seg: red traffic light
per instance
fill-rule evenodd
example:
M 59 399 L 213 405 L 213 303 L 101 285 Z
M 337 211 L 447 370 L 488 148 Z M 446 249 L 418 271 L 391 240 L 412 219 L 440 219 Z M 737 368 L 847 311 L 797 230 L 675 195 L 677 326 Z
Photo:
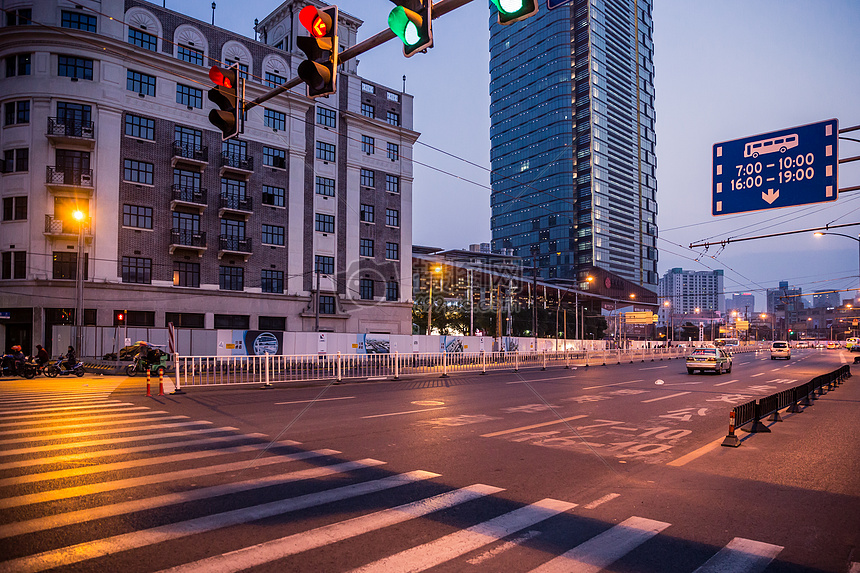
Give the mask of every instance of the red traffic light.
M 216 65 L 210 68 L 209 75 L 210 79 L 217 85 L 219 85 L 229 89 L 234 87 L 231 78 L 224 74 L 224 70 Z
M 300 22 L 308 31 L 312 37 L 319 38 L 327 36 L 332 23 L 330 17 L 326 13 L 319 10 L 316 7 L 308 5 L 300 11 L 299 18 Z

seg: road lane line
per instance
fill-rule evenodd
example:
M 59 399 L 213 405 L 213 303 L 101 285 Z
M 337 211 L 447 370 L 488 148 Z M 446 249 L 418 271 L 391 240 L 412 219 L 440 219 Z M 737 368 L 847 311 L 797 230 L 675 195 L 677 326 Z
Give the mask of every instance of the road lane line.
M 4 562 L 4 566 L 11 570 L 22 572 L 36 572 L 74 563 L 78 563 L 122 551 L 130 550 L 253 521 L 352 497 L 437 477 L 439 474 L 421 471 L 415 471 L 369 482 L 230 511 L 124 534 L 47 551 L 42 553 Z M 403 506 L 386 511 L 395 513 L 387 515 L 404 521 L 408 518 L 405 511 L 401 514 L 397 513 Z M 462 503 L 476 496 L 461 495 L 455 499 L 446 499 L 450 505 L 456 505 L 452 501 Z M 367 530 L 367 522 L 359 522 L 356 535 Z M 423 503 L 430 502 L 431 498 L 415 503 L 420 505 L 413 513 L 419 513 Z M 327 539 L 322 536 L 316 538 L 317 542 L 326 543 Z M 442 503 L 431 504 L 434 509 L 442 509 Z M 213 571 L 205 566 L 200 571 Z M 250 567 L 250 563 L 238 569 Z
M 782 546 L 774 545 L 747 539 L 736 537 L 704 564 L 693 572 L 696 573 L 719 573 L 729 571 L 736 573 L 757 573 L 763 571 L 774 558 L 783 550 Z
M 366 573 L 380 571 L 388 573 L 402 573 L 422 571 L 451 560 L 524 529 L 576 507 L 576 504 L 547 498 L 482 523 L 450 534 L 435 540 L 406 550 L 353 570 L 351 573 Z
M 597 573 L 659 533 L 671 525 L 667 523 L 634 516 L 609 529 L 535 569 L 530 573 Z
M 587 504 L 582 508 L 587 509 L 593 509 L 599 506 L 620 496 L 620 494 L 614 493 L 610 493 Z
M 760 373 L 759 373 L 751 375 L 750 377 L 756 377 L 761 376 L 765 374 L 764 372 Z
M 282 402 L 274 403 L 274 405 L 287 405 L 296 404 L 317 402 L 330 401 L 340 400 L 355 399 L 354 395 L 349 397 L 339 397 L 333 398 L 313 399 L 305 400 Z
M 472 565 L 478 565 L 502 553 L 520 545 L 526 541 L 540 535 L 540 531 L 535 530 L 531 530 L 523 534 L 519 535 L 511 540 L 466 561 Z
M 648 403 L 657 401 L 676 397 L 684 395 L 691 393 L 692 392 L 681 392 L 679 393 L 673 394 L 665 396 L 654 398 L 647 400 L 642 401 L 642 403 Z
M 722 437 L 693 451 L 667 463 L 667 465 L 677 467 L 682 466 L 707 453 L 720 446 L 720 445 L 726 438 Z
M 0 525 L 0 538 L 4 538 L 87 522 L 108 517 L 112 517 L 195 501 L 202 500 L 275 486 L 279 486 L 305 480 L 316 479 L 342 474 L 362 469 L 384 465 L 381 461 L 370 459 L 360 460 L 290 472 L 266 477 L 166 494 L 148 498 L 127 501 L 37 518 L 26 521 Z
M 438 407 L 416 410 L 399 412 L 374 415 L 364 416 L 360 419 L 368 419 L 373 418 L 393 416 L 424 412 L 429 411 L 438 410 L 447 408 L 447 405 Z
M 584 388 L 584 390 L 588 390 L 601 388 L 620 385 L 624 385 L 634 383 L 641 382 L 644 380 L 632 380 L 632 381 L 616 383 L 588 387 Z
M 649 370 L 662 369 L 668 368 L 668 365 L 664 365 L 664 366 L 651 367 L 643 368 L 638 369 L 641 371 Z
M 530 425 L 481 435 L 480 437 L 493 437 L 501 435 L 523 431 L 535 428 L 547 426 L 566 422 L 586 417 L 586 415 L 578 415 L 561 419 L 558 419 L 547 422 Z
M 740 379 L 733 379 L 735 380 L 730 380 L 726 382 L 723 382 L 715 384 L 714 386 L 720 386 L 729 384 L 740 381 L 738 380 Z

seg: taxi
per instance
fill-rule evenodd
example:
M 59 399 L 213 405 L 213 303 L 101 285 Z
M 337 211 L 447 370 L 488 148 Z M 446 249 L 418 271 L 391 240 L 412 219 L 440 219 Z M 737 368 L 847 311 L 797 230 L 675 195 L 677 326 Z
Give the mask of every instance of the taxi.
M 686 365 L 688 374 L 693 374 L 696 370 L 703 371 L 711 371 L 721 375 L 724 372 L 730 373 L 732 369 L 732 355 L 727 351 L 722 348 L 710 347 L 704 348 L 694 348 L 686 357 Z

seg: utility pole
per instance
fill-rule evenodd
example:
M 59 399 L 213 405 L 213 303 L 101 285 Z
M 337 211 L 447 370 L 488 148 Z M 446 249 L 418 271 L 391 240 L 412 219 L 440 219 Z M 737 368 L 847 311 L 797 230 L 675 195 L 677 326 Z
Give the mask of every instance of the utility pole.
M 316 294 L 315 317 L 315 332 L 319 332 L 320 305 L 320 280 L 321 270 L 318 265 L 316 272 Z
M 537 295 L 537 255 L 538 251 L 537 247 L 532 247 L 531 251 L 533 264 L 532 273 L 533 282 L 532 295 L 532 327 L 534 342 L 534 350 L 537 351 L 537 307 L 536 303 Z

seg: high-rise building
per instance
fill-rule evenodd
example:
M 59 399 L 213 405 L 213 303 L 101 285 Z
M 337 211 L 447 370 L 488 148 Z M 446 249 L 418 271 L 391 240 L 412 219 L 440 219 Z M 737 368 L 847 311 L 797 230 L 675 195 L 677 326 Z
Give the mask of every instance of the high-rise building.
M 724 275 L 723 270 L 706 271 L 693 271 L 674 268 L 666 272 L 660 279 L 657 289 L 661 320 L 671 315 L 675 317 L 681 317 L 685 316 L 689 319 L 693 319 L 698 316 L 711 319 L 723 317 L 726 309 L 724 293 Z
M 0 133 L 3 154 L 0 301 L 0 346 L 21 343 L 27 353 L 37 341 L 49 347 L 53 325 L 74 324 L 79 306 L 85 325 L 206 328 L 253 330 L 364 332 L 411 333 L 411 231 L 412 147 L 418 136 L 412 129 L 412 96 L 358 76 L 356 59 L 340 65 L 336 95 L 307 99 L 304 84 L 247 111 L 242 134 L 225 142 L 206 117 L 213 106 L 206 97 L 210 65 L 237 65 L 250 101 L 292 78 L 305 55 L 296 49 L 299 9 L 318 0 L 287 0 L 257 25 L 259 40 L 247 38 L 146 1 L 106 0 L 78 4 L 49 0 L 4 5 L 0 44 L 3 84 L 0 103 L 4 119 Z M 339 32 L 342 49 L 354 45 L 361 20 L 340 11 Z M 83 304 L 76 304 L 78 277 L 83 284 Z
M 755 295 L 751 293 L 736 293 L 730 298 L 725 299 L 726 312 L 737 311 L 740 318 L 751 317 L 755 311 Z
M 492 250 L 511 249 L 530 267 L 534 255 L 543 278 L 581 279 L 586 268 L 596 266 L 646 287 L 657 285 L 657 248 L 652 20 L 652 0 L 577 0 L 549 11 L 542 4 L 537 15 L 509 26 L 499 25 L 491 12 L 490 63 L 492 193 L 491 198 Z
M 830 290 L 819 290 L 812 293 L 813 308 L 820 308 L 837 307 L 842 303 L 841 292 Z

